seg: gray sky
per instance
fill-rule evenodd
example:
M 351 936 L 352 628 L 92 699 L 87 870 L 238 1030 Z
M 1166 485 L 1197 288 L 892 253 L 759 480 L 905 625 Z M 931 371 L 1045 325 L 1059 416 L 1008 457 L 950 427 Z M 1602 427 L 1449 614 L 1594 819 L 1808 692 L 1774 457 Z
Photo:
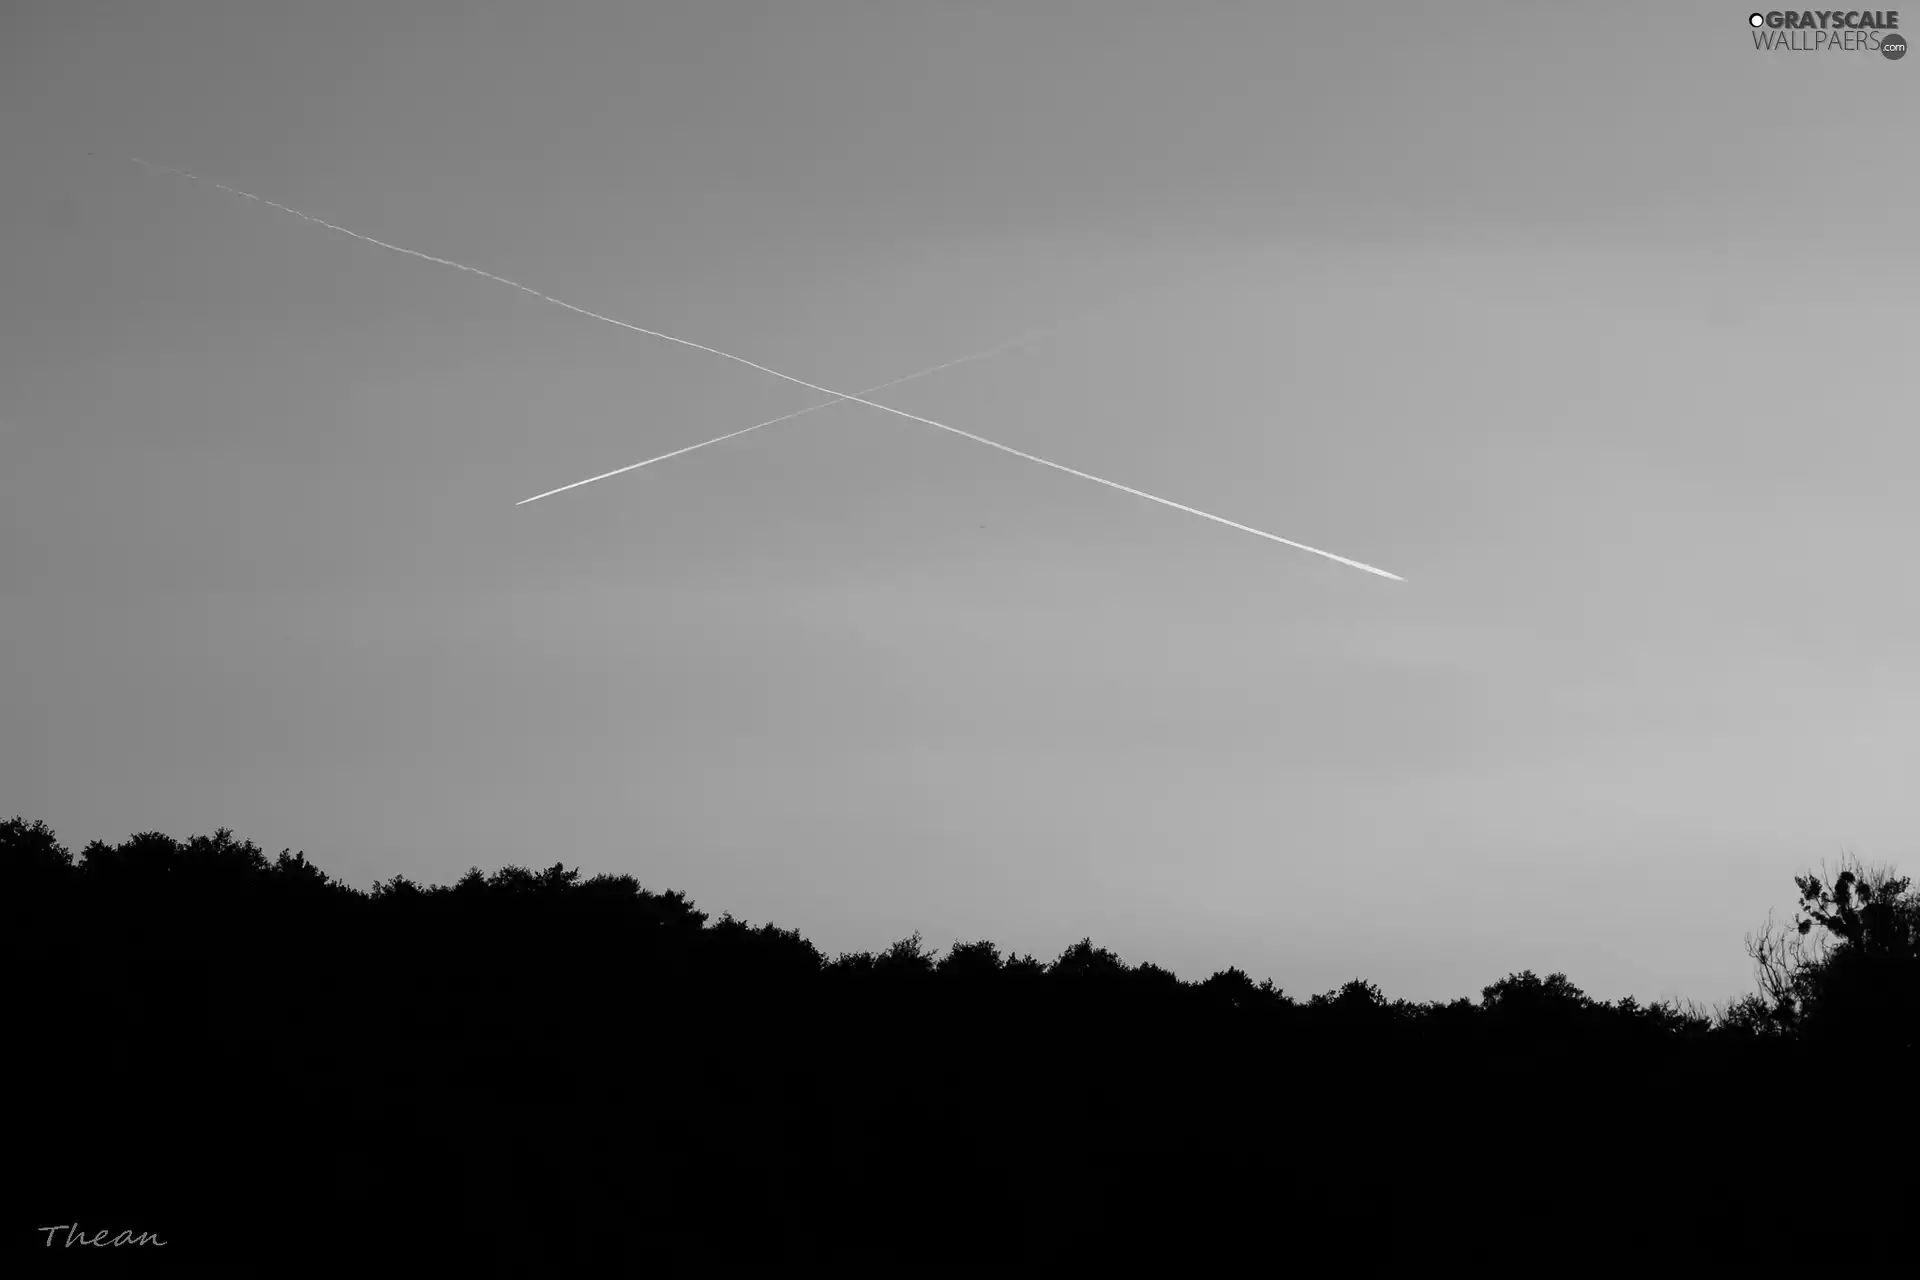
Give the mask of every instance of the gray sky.
M 1513 969 L 1562 970 L 1596 996 L 1727 998 L 1751 986 L 1741 935 L 1792 898 L 1791 874 L 1845 849 L 1919 870 L 1910 790 L 1920 735 L 1914 408 L 1917 60 L 1756 50 L 1734 5 L 1329 6 L 1078 3 L 34 3 L 0 18 L 0 814 L 46 818 L 70 841 L 216 828 L 299 849 L 353 882 L 559 860 L 689 891 L 703 908 L 798 927 L 829 951 L 978 935 L 1049 957 L 1080 935 L 1194 978 L 1233 963 L 1303 995 L 1360 974 L 1410 999 L 1469 994 Z M 131 163 L 137 155 L 837 388 L 857 389 L 1107 306 L 1048 339 L 884 393 L 887 403 L 1405 576 L 1396 584 L 1131 498 L 874 410 L 846 405 L 521 508 L 516 499 L 816 402 L 813 393 Z

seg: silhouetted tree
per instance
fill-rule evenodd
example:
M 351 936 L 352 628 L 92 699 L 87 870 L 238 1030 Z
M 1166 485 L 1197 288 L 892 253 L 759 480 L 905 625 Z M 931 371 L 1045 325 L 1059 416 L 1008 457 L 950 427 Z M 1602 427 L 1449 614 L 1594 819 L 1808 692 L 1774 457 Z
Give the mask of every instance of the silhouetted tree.
M 1268 979 L 1256 985 L 1248 974 L 1236 967 L 1230 967 L 1215 973 L 1199 984 L 1199 991 L 1210 999 L 1233 1008 L 1250 1010 L 1261 1009 L 1275 1009 L 1287 1002 L 1283 992 Z
M 940 974 L 951 977 L 991 977 L 1001 970 L 1001 956 L 996 944 L 984 939 L 969 943 L 956 941 L 945 956 L 940 959 L 935 967 Z
M 50 878 L 63 874 L 73 866 L 73 855 L 59 842 L 54 832 L 42 821 L 29 822 L 17 816 L 0 823 L 0 866 L 11 874 Z
M 1128 974 L 1128 966 L 1119 956 L 1105 948 L 1095 946 L 1088 937 L 1083 939 L 1065 949 L 1049 968 L 1049 976 L 1061 979 L 1117 979 Z
M 1761 996 L 1728 1012 L 1743 1027 L 1765 1022 L 1781 1030 L 1799 1029 L 1814 1039 L 1883 1050 L 1914 1051 L 1920 1020 L 1920 895 L 1914 894 L 1910 877 L 1895 876 L 1891 868 L 1868 868 L 1852 857 L 1843 857 L 1839 872 L 1795 876 L 1799 897 L 1793 929 L 1779 927 L 1770 919 L 1758 934 L 1747 937 L 1747 952 L 1756 964 Z
M 925 945 L 918 930 L 909 936 L 896 941 L 875 957 L 875 969 L 884 972 L 893 972 L 916 977 L 933 974 L 937 961 L 937 953 Z

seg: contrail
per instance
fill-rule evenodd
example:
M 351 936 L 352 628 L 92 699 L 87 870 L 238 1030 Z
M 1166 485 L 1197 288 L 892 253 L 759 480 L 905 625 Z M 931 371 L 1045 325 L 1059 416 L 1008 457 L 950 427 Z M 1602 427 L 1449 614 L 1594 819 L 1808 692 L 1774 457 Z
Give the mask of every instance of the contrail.
M 816 412 L 849 401 L 850 397 L 842 396 L 692 445 L 611 471 L 571 483 L 519 501 L 514 505 L 524 505 L 533 501 L 675 457 L 754 431 Z M 982 359 L 1043 336 L 1059 326 L 1034 332 L 987 349 L 964 356 L 865 389 L 858 395 L 863 396 L 962 364 Z
M 841 401 L 857 403 L 970 439 L 1010 455 L 1250 534 L 1395 581 L 1405 580 L 1388 571 L 1295 541 L 1033 455 L 949 425 L 853 394 L 838 392 L 725 351 L 588 310 L 493 273 L 379 240 L 225 184 L 209 182 L 216 189 L 240 196 L 370 244 L 428 262 L 443 265 L 515 288 L 553 305 L 626 330 L 717 356 Z M 208 181 L 185 171 L 132 158 L 149 169 L 172 173 L 196 182 Z

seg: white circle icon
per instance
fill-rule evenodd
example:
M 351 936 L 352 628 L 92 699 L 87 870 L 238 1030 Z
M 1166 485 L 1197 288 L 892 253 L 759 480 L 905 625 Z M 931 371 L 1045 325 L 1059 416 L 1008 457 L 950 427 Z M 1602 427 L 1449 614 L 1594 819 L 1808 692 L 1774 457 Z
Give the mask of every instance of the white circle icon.
M 1764 25 L 1765 19 L 1763 14 L 1756 12 L 1750 15 L 1749 21 L 1751 26 L 1757 28 Z

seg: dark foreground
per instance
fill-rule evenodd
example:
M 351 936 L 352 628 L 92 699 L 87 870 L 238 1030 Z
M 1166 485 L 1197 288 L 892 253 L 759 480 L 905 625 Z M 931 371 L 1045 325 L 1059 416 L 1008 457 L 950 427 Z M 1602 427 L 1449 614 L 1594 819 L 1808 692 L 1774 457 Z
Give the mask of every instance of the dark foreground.
M 1789 1248 L 1797 1182 L 1825 1162 L 1869 1183 L 1891 1211 L 1913 1188 L 1912 1126 L 1893 1118 L 1912 1082 L 1906 1039 L 1818 1036 L 1756 1012 L 1717 1018 L 1586 998 L 1560 976 L 1512 975 L 1471 1003 L 1392 1005 L 1364 982 L 1300 1002 L 1231 970 L 1194 984 L 1081 943 L 1047 964 L 975 944 L 933 958 L 910 939 L 883 953 L 827 961 L 794 932 L 707 919 L 679 895 L 646 893 L 630 880 L 508 870 L 435 891 L 395 882 L 364 895 L 329 882 L 302 859 L 269 860 L 228 838 L 90 847 L 75 866 L 36 852 L 15 823 L 6 871 L 8 1006 L 14 1013 L 8 1249 L 38 1270 L 227 1261 L 240 1273 L 397 1264 L 438 1274 L 703 1274 L 871 1270 L 958 1274 L 1364 1269 L 1449 1259 L 1560 1272 L 1603 1255 L 1727 1257 Z

